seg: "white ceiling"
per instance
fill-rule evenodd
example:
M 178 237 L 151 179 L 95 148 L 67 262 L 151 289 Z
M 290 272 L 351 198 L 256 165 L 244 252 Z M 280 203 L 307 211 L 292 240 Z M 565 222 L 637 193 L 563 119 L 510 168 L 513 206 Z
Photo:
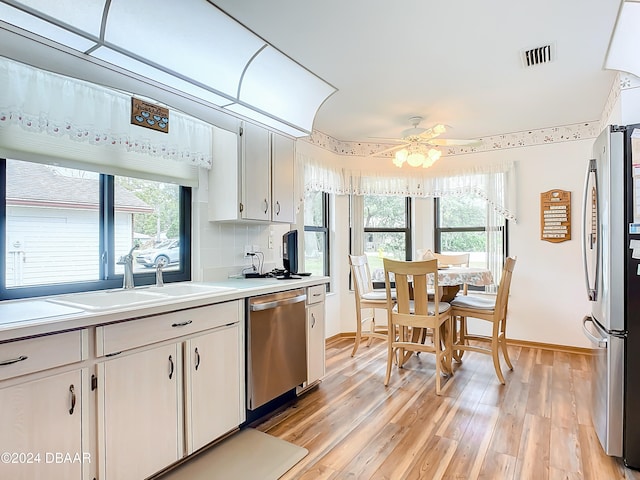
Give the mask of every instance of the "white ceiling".
M 372 142 L 372 137 L 397 137 L 410 125 L 407 118 L 417 115 L 424 116 L 423 127 L 442 122 L 453 127 L 443 138 L 475 138 L 599 120 L 616 74 L 602 68 L 620 0 L 484 0 L 435 1 L 431 0 L 326 0 L 311 2 L 296 0 L 210 0 L 216 5 L 277 48 L 337 88 L 337 92 L 327 99 L 316 115 L 314 129 L 344 141 Z M 553 45 L 555 59 L 551 63 L 524 68 L 520 51 L 549 44 Z

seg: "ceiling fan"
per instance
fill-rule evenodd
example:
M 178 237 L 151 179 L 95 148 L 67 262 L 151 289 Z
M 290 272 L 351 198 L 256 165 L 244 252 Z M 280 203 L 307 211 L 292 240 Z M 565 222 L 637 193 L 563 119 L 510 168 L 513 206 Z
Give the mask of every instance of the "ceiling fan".
M 401 168 L 405 161 L 411 166 L 428 168 L 440 158 L 442 152 L 434 147 L 447 146 L 460 146 L 477 144 L 477 140 L 450 139 L 441 139 L 437 137 L 446 132 L 447 126 L 440 123 L 428 128 L 421 128 L 419 125 L 423 118 L 419 116 L 408 118 L 413 127 L 403 131 L 400 139 L 385 138 L 380 140 L 400 142 L 400 144 L 375 153 L 375 155 L 379 155 L 389 152 L 396 151 L 393 162 L 397 166 Z

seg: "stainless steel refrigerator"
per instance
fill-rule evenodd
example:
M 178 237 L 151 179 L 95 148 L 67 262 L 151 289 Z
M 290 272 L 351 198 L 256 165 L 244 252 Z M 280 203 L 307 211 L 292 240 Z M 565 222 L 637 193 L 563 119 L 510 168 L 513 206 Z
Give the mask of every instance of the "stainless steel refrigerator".
M 591 313 L 583 319 L 583 330 L 596 350 L 592 363 L 591 394 L 592 420 L 603 449 L 609 455 L 623 458 L 626 465 L 632 468 L 640 469 L 640 125 L 608 126 L 594 142 L 593 157 L 589 162 L 583 199 L 582 238 L 586 286 L 591 306 Z

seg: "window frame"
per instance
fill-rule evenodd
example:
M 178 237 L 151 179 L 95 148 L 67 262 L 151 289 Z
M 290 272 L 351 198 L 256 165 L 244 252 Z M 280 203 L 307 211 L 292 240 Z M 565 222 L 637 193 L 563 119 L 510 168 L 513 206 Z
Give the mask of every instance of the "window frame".
M 328 192 L 321 192 L 322 196 L 322 226 L 306 225 L 303 226 L 303 231 L 306 232 L 322 233 L 324 236 L 324 251 L 325 253 L 323 261 L 323 276 L 330 276 L 330 260 L 331 256 L 330 247 L 329 224 L 330 218 L 330 198 Z M 327 283 L 327 289 L 329 289 L 329 285 Z
M 405 260 L 409 262 L 412 258 L 412 224 L 411 219 L 412 217 L 411 212 L 412 204 L 411 197 L 405 197 L 405 228 L 397 228 L 387 227 L 383 228 L 379 227 L 371 228 L 363 227 L 363 234 L 370 233 L 405 233 Z M 362 197 L 373 196 L 380 196 L 378 195 L 365 195 Z
M 412 212 L 413 203 L 412 198 L 402 196 L 405 200 L 405 228 L 392 227 L 386 228 L 368 228 L 363 226 L 362 235 L 361 241 L 367 233 L 405 233 L 405 260 L 409 262 L 412 258 L 413 233 Z M 353 243 L 354 238 L 353 229 L 353 220 L 351 217 L 349 224 L 349 251 L 353 253 Z M 386 288 L 384 282 L 372 281 L 373 287 L 376 289 Z M 349 288 L 352 292 L 354 290 L 351 272 L 349 272 Z M 352 202 L 353 194 L 350 197 L 350 217 L 354 216 L 354 211 Z M 363 197 L 370 196 L 381 196 L 379 195 L 363 195 Z M 363 202 L 364 205 L 364 197 Z
M 6 281 L 7 258 L 6 254 L 7 226 L 7 187 L 7 158 L 0 158 L 0 253 L 0 300 L 20 299 L 70 293 L 122 288 L 124 274 L 115 274 L 115 216 L 114 199 L 115 175 L 99 174 L 99 193 L 100 201 L 98 217 L 99 225 L 98 254 L 99 278 L 95 280 L 7 288 Z M 166 283 L 191 280 L 192 271 L 191 266 L 191 232 L 192 188 L 180 185 L 179 212 L 180 216 L 179 237 L 182 246 L 180 254 L 180 268 L 172 271 L 168 270 L 163 273 L 163 278 Z M 155 271 L 147 273 L 134 273 L 134 282 L 136 286 L 151 285 L 155 283 Z
M 440 211 L 440 197 L 434 197 L 434 249 L 436 253 L 441 253 L 441 241 L 443 233 L 449 233 L 482 232 L 487 232 L 487 225 L 470 227 L 440 227 L 441 214 Z M 504 226 L 496 227 L 502 231 L 502 242 L 503 248 L 502 265 L 508 256 L 508 220 L 505 219 Z M 467 289 L 472 290 L 484 291 L 485 287 L 469 285 Z

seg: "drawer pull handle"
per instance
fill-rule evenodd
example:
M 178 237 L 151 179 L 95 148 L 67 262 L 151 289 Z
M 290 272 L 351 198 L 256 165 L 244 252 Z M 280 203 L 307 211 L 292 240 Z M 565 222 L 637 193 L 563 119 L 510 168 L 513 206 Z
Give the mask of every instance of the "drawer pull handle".
M 9 365 L 23 361 L 29 358 L 28 357 L 23 355 L 16 358 L 2 361 L 0 362 L 0 366 L 4 366 Z
M 192 323 L 192 320 L 187 320 L 189 321 L 178 323 L 176 323 L 172 324 L 172 327 L 180 327 L 188 325 Z
M 200 356 L 197 346 L 195 349 L 196 360 L 195 369 L 197 371 L 199 367 L 201 359 Z
M 69 415 L 73 415 L 76 403 L 76 398 L 75 389 L 73 384 L 71 384 L 69 388 L 69 391 L 71 395 L 71 407 L 69 410 Z
M 169 355 L 169 358 L 168 358 L 170 366 L 169 377 L 171 380 L 174 372 L 174 363 L 171 355 Z
M 314 314 L 312 312 L 311 317 L 312 319 L 311 328 L 314 328 L 316 323 L 316 319 Z

